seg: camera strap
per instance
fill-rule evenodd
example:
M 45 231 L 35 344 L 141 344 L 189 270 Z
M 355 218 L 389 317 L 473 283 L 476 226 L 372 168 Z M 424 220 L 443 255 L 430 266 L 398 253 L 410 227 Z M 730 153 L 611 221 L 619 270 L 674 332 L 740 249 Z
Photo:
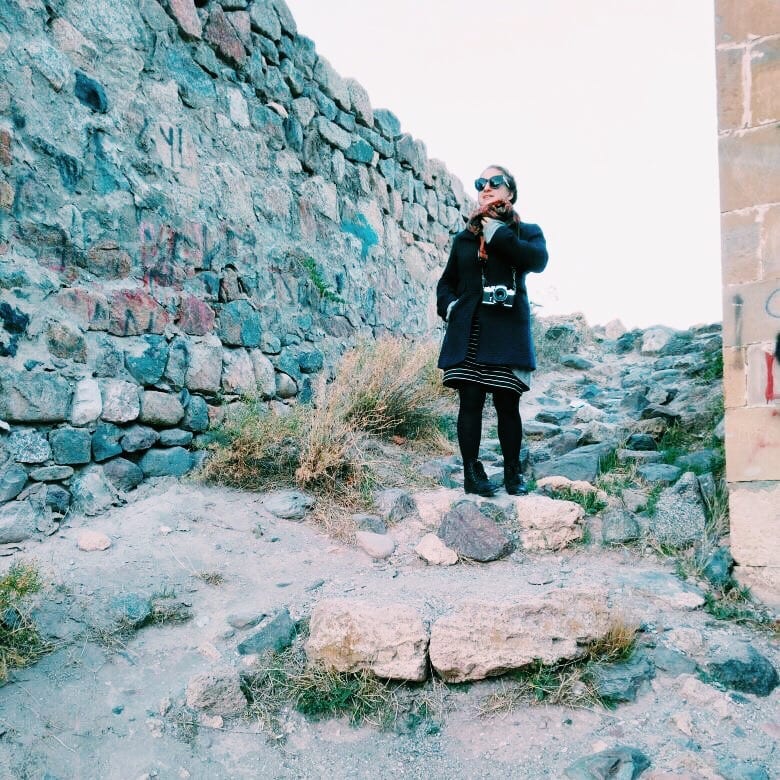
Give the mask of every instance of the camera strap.
M 487 261 L 478 256 L 481 270 L 482 284 L 483 289 L 487 286 L 485 272 Z M 517 287 L 516 280 L 516 269 L 512 266 L 512 290 L 516 291 Z

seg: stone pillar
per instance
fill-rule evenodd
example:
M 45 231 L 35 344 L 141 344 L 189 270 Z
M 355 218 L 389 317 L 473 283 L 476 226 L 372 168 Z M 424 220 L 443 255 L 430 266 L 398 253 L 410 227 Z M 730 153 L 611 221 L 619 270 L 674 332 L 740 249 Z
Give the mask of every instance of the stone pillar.
M 726 413 L 726 473 L 729 489 L 732 553 L 736 563 L 735 576 L 761 599 L 780 606 L 780 0 L 715 0 L 715 17 L 718 99 L 723 299 L 724 389 Z

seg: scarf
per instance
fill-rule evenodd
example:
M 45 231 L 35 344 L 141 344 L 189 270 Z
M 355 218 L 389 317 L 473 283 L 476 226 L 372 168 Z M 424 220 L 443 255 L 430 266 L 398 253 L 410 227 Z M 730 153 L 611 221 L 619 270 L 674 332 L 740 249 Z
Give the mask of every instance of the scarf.
M 478 254 L 480 261 L 486 261 L 488 257 L 485 239 L 482 230 L 482 222 L 485 217 L 499 220 L 508 225 L 518 225 L 521 221 L 520 217 L 514 210 L 509 200 L 501 200 L 479 207 L 471 214 L 467 221 L 467 229 L 480 239 Z

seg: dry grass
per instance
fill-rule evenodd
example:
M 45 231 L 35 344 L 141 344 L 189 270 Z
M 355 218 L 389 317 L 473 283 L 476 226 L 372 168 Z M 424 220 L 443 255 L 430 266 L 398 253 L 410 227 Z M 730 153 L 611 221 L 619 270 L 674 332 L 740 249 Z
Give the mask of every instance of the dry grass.
M 378 438 L 401 443 L 412 441 L 429 450 L 449 451 L 452 447 L 440 431 L 440 415 L 444 397 L 435 363 L 436 347 L 390 338 L 363 344 L 344 354 L 332 382 L 319 381 L 311 405 L 296 404 L 284 416 L 273 412 L 257 399 L 247 399 L 242 411 L 225 422 L 213 452 L 202 471 L 203 479 L 235 487 L 260 491 L 281 486 L 294 486 L 311 491 L 327 504 L 319 510 L 320 520 L 329 525 L 323 513 L 333 514 L 336 506 L 341 507 L 337 521 L 337 535 L 343 535 L 346 514 L 371 507 L 371 493 L 379 484 L 379 457 L 371 441 Z
M 0 580 L 0 683 L 7 680 L 9 671 L 14 668 L 20 668 L 33 663 L 50 650 L 51 646 L 40 635 L 34 622 L 30 616 L 27 604 L 30 596 L 41 591 L 42 581 L 37 568 L 33 564 L 15 563 Z
M 554 665 L 545 665 L 540 662 L 535 662 L 511 673 L 502 680 L 500 689 L 484 699 L 480 707 L 480 715 L 486 717 L 509 713 L 518 707 L 536 704 L 548 704 L 575 707 L 608 706 L 608 702 L 602 700 L 591 680 L 590 669 L 595 664 L 616 663 L 628 660 L 633 652 L 637 627 L 621 618 L 616 618 L 603 638 L 590 645 L 584 657 L 560 662 Z

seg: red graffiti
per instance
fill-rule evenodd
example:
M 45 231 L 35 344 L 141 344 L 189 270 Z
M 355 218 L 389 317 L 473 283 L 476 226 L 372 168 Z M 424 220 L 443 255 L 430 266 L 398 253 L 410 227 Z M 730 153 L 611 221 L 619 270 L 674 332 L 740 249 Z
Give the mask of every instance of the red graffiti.
M 773 369 L 775 360 L 775 355 L 769 352 L 764 352 L 764 356 L 766 364 L 766 369 L 767 375 L 765 391 L 765 399 L 767 403 L 780 399 L 780 394 L 775 394 Z

